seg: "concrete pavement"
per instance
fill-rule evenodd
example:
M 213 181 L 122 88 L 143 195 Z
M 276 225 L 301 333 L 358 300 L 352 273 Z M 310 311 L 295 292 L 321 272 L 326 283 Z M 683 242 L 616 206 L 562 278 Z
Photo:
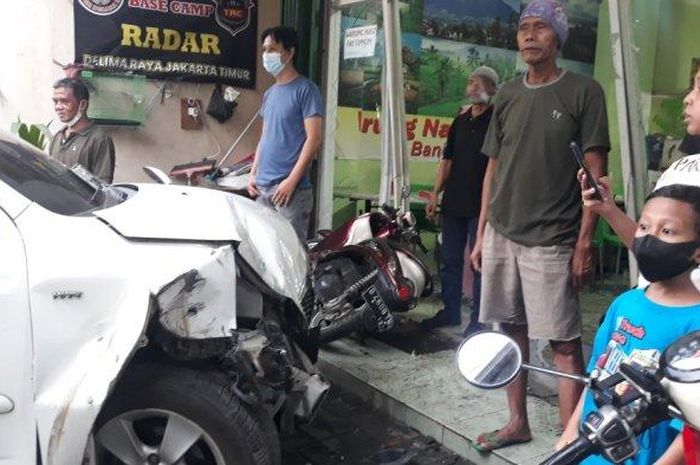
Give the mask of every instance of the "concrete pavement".
M 373 339 L 360 340 L 349 338 L 330 343 L 321 353 L 319 364 L 322 371 L 331 381 L 371 403 L 397 420 L 431 437 L 448 449 L 477 464 L 538 464 L 552 452 L 552 448 L 561 431 L 557 407 L 550 402 L 533 396 L 529 398 L 528 412 L 534 437 L 529 443 L 507 447 L 489 454 L 481 454 L 469 445 L 479 433 L 497 429 L 507 421 L 508 415 L 504 390 L 484 391 L 468 385 L 457 372 L 453 349 L 421 354 L 409 353 Z

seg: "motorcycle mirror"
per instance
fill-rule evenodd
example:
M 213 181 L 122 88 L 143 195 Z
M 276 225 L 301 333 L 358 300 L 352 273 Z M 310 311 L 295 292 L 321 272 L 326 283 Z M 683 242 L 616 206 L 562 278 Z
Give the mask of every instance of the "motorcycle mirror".
M 157 168 L 150 166 L 144 166 L 143 169 L 146 174 L 153 180 L 157 183 L 162 184 L 170 184 L 172 183 L 168 175 L 161 170 Z
M 511 383 L 517 376 L 522 366 L 522 354 L 516 342 L 503 333 L 492 331 L 484 331 L 475 334 L 466 339 L 460 346 L 457 352 L 457 363 L 460 372 L 469 383 L 483 389 L 495 389 L 503 387 Z

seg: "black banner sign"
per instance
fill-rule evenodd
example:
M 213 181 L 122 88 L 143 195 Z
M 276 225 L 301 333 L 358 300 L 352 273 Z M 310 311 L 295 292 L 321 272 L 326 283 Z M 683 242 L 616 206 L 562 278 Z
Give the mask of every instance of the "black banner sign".
M 248 88 L 255 87 L 257 31 L 257 4 L 252 0 L 74 0 L 76 62 L 85 64 L 94 69 L 117 72 L 131 72 L 157 79 L 182 80 L 201 82 L 220 82 Z

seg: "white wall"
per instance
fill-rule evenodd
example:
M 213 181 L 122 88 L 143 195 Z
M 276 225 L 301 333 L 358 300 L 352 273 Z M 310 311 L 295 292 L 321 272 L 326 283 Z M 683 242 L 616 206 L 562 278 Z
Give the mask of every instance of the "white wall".
M 23 121 L 48 123 L 54 117 L 52 103 L 52 83 L 64 75 L 62 69 L 52 61 L 65 64 L 74 61 L 73 0 L 47 0 L 13 1 L 4 0 L 3 13 L 0 17 L 0 99 L 0 130 L 9 130 L 10 124 L 19 115 Z M 266 74 L 259 60 L 255 90 L 238 89 L 241 93 L 234 115 L 224 125 L 205 115 L 205 121 L 210 130 L 185 131 L 180 129 L 180 98 L 199 98 L 205 108 L 213 89 L 213 84 L 177 83 L 172 96 L 161 105 L 158 98 L 146 123 L 137 128 L 107 127 L 114 140 L 116 149 L 116 165 L 115 181 L 148 181 L 141 169 L 143 165 L 152 165 L 167 170 L 173 165 L 195 160 L 217 153 L 219 145 L 224 153 L 259 107 L 263 91 L 273 83 L 272 78 Z M 258 33 L 267 28 L 278 24 L 280 16 L 280 0 L 258 1 Z M 234 152 L 233 158 L 237 159 L 255 150 L 261 126 L 257 123 Z M 149 84 L 150 93 L 154 93 L 160 83 L 152 80 Z

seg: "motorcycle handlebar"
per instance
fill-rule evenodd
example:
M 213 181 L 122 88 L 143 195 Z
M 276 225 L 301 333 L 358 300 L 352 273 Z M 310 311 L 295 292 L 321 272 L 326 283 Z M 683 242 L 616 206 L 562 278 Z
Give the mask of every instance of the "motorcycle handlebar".
M 415 230 L 413 225 L 408 225 L 399 220 L 397 217 L 398 210 L 385 203 L 380 206 L 382 210 L 386 215 L 390 216 L 397 226 L 403 238 L 409 242 L 413 243 L 424 253 L 428 252 L 427 248 L 423 244 L 419 234 Z
M 395 217 L 398 210 L 395 208 L 385 203 L 381 205 L 381 209 L 387 214 L 390 216 Z
M 595 448 L 593 442 L 583 435 L 580 435 L 577 440 L 558 451 L 540 464 L 541 465 L 570 465 L 577 464 L 594 452 Z

